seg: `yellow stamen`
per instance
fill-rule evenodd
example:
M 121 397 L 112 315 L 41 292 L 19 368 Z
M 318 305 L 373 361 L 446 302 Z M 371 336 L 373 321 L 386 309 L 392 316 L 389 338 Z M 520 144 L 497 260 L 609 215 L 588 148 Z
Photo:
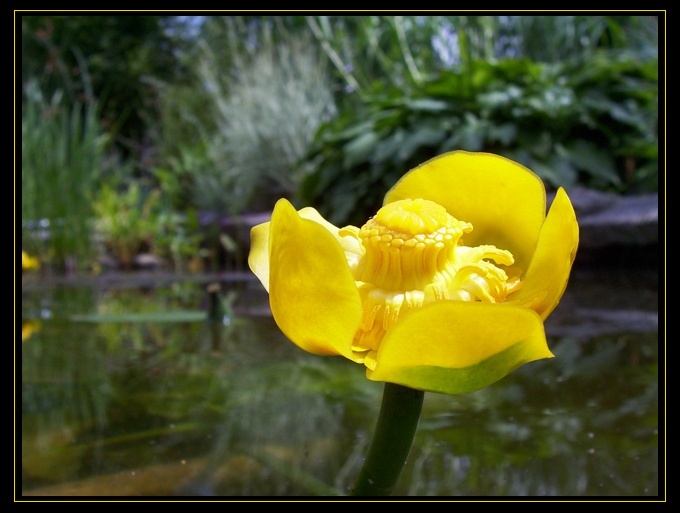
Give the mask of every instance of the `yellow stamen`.
M 445 208 L 431 201 L 420 199 L 415 200 L 401 200 L 384 206 L 373 219 L 369 220 L 361 229 L 358 235 L 365 249 L 365 254 L 358 264 L 356 272 L 357 280 L 371 284 L 387 291 L 424 290 L 427 285 L 432 283 L 435 275 L 443 271 L 448 264 L 459 239 L 463 234 L 472 230 L 472 226 L 468 223 L 458 221 L 447 213 Z
M 513 265 L 514 259 L 510 252 L 488 245 L 471 248 L 461 245 L 461 237 L 473 229 L 472 224 L 453 218 L 442 205 L 423 199 L 406 199 L 387 204 L 359 230 L 349 227 L 340 231 L 341 236 L 354 236 L 362 242 L 363 254 L 349 264 L 357 281 L 363 305 L 363 320 L 355 336 L 353 349 L 358 356 L 362 354 L 369 369 L 375 366 L 375 356 L 384 335 L 398 319 L 412 310 L 434 301 L 449 300 L 500 302 L 521 285 L 518 278 L 509 283 L 507 273 L 488 260 L 507 266 Z

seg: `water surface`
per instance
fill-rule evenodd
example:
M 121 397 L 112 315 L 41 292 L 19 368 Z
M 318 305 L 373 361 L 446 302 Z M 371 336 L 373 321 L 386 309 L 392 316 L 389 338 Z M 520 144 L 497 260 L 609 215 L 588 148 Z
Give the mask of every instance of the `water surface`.
M 138 276 L 94 281 L 25 282 L 22 294 L 22 317 L 25 337 L 16 361 L 21 363 L 21 491 L 23 497 L 66 496 L 325 496 L 346 494 L 359 470 L 378 413 L 383 385 L 366 379 L 362 367 L 338 357 L 320 357 L 307 354 L 288 342 L 267 314 L 266 297 L 258 282 L 242 276 L 154 277 Z M 396 495 L 453 497 L 570 496 L 656 496 L 659 492 L 658 274 L 655 269 L 614 266 L 575 270 L 564 300 L 545 325 L 555 358 L 531 363 L 484 390 L 460 396 L 426 393 L 421 421 L 407 465 L 396 490 Z M 205 316 L 210 309 L 209 283 L 218 283 L 224 307 L 216 323 Z

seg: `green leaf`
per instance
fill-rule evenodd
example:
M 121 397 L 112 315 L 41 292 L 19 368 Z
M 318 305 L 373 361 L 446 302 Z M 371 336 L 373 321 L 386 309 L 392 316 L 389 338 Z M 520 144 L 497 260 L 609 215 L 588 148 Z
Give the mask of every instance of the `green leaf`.
M 70 319 L 75 322 L 96 323 L 182 323 L 204 321 L 207 317 L 207 312 L 203 311 L 165 311 L 161 312 L 142 312 L 99 314 L 73 315 Z
M 613 185 L 620 185 L 621 180 L 617 172 L 614 160 L 612 156 L 599 148 L 591 142 L 580 139 L 564 145 L 556 145 L 556 148 L 572 162 L 576 167 L 584 170 L 594 177 L 601 179 Z
M 360 163 L 365 162 L 374 150 L 379 140 L 378 135 L 373 131 L 362 134 L 344 146 L 343 168 L 350 169 Z
M 374 160 L 379 163 L 389 162 L 390 163 L 399 163 L 398 157 L 399 151 L 406 136 L 405 130 L 399 127 L 391 134 L 377 143 L 374 155 Z
M 506 146 L 510 146 L 515 140 L 517 138 L 518 130 L 517 126 L 513 123 L 503 123 L 505 124 L 491 126 L 489 130 L 489 139 L 492 141 L 497 141 Z
M 426 98 L 421 98 L 417 99 L 408 99 L 404 101 L 404 106 L 413 111 L 436 112 L 442 112 L 449 111 L 450 107 L 448 103 L 444 101 Z
M 555 186 L 561 186 L 566 187 L 574 184 L 577 177 L 577 171 L 568 159 L 558 157 L 557 155 L 553 155 L 547 163 L 538 160 L 534 160 L 531 165 L 531 169 L 540 177 L 545 181 Z
M 442 129 L 438 129 L 426 127 L 424 128 L 416 129 L 416 130 L 404 138 L 404 139 L 398 153 L 398 159 L 401 161 L 407 161 L 420 147 L 425 146 L 435 147 L 437 145 L 444 139 L 446 132 Z

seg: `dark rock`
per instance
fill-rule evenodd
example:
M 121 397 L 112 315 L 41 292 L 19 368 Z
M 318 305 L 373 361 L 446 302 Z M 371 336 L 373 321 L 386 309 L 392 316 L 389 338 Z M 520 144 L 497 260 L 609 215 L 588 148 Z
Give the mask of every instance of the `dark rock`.
M 579 251 L 614 246 L 636 246 L 657 245 L 659 240 L 658 209 L 658 194 L 646 194 L 631 196 L 624 196 L 596 191 L 581 187 L 575 187 L 567 192 L 573 204 L 579 224 L 580 232 Z M 553 198 L 555 194 L 550 194 L 549 201 Z

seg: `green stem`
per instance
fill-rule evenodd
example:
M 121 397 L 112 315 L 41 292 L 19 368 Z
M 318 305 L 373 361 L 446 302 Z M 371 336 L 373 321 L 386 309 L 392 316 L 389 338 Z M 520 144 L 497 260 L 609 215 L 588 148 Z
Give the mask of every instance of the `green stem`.
M 385 382 L 383 398 L 380 412 L 372 441 L 362 469 L 357 477 L 351 496 L 385 496 L 390 495 L 403 469 L 415 435 L 422 409 L 424 392 L 400 385 Z

